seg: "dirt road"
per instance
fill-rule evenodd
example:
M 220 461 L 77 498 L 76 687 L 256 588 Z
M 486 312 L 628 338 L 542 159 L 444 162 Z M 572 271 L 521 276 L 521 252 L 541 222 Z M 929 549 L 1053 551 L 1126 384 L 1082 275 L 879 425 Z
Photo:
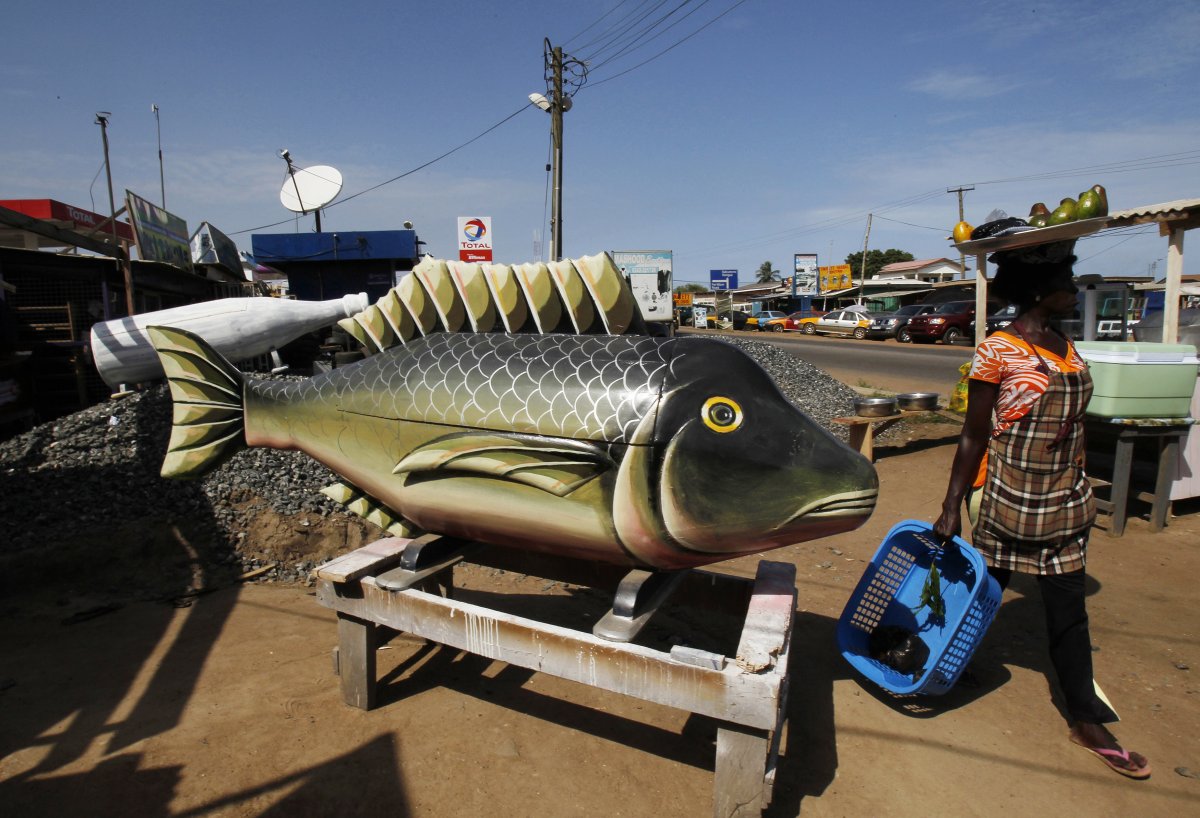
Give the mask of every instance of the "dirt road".
M 370 713 L 344 707 L 330 663 L 336 623 L 306 587 L 244 584 L 166 603 L 122 603 L 119 585 L 82 594 L 75 585 L 47 583 L 4 600 L 0 629 L 4 660 L 0 678 L 0 803 L 11 816 L 356 816 L 701 816 L 710 814 L 715 726 L 708 720 L 399 637 L 381 652 L 382 704 Z M 1200 572 L 1200 511 L 1193 505 L 1159 534 L 1134 519 L 1123 539 L 1109 537 L 1102 517 L 1089 553 L 1094 592 L 1090 601 L 1098 678 L 1124 719 L 1117 734 L 1151 759 L 1156 774 L 1147 783 L 1122 779 L 1066 740 L 1067 729 L 1050 699 L 1036 585 L 1016 579 L 974 664 L 981 684 L 905 707 L 855 677 L 834 647 L 834 626 L 852 588 L 887 529 L 902 518 L 934 519 L 949 464 L 954 428 L 925 425 L 916 441 L 878 450 L 882 504 L 859 532 L 773 551 L 767 557 L 796 563 L 799 607 L 792 651 L 790 720 L 772 816 L 1086 815 L 1175 816 L 1200 813 L 1200 643 L 1195 601 Z M 531 609 L 575 604 L 571 589 L 528 577 L 467 568 L 459 576 L 469 592 L 510 594 Z M 755 558 L 723 563 L 722 570 L 752 575 Z M 701 627 L 681 619 L 671 627 Z

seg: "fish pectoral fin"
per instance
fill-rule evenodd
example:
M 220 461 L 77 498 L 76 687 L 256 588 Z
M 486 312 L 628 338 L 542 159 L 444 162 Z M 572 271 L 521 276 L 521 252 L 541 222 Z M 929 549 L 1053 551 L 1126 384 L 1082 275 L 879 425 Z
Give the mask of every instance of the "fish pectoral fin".
M 421 532 L 417 528 L 378 501 L 351 485 L 339 482 L 330 485 L 321 490 L 322 494 L 345 506 L 347 510 L 365 519 L 394 536 L 413 537 Z
M 526 485 L 560 496 L 565 496 L 612 466 L 611 458 L 597 447 L 573 442 L 561 445 L 535 439 L 487 435 L 465 435 L 439 440 L 418 449 L 403 459 L 392 471 L 397 474 L 443 472 L 467 473 L 498 478 Z

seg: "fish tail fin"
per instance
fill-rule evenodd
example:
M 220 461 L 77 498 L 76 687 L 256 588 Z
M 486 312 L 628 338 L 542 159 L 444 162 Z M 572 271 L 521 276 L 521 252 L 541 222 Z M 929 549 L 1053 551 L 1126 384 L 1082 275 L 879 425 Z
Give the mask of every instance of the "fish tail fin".
M 230 362 L 195 334 L 171 327 L 153 326 L 147 328 L 147 333 L 161 360 L 173 401 L 172 431 L 160 475 L 170 478 L 198 478 L 215 469 L 245 446 L 243 389 L 246 379 Z

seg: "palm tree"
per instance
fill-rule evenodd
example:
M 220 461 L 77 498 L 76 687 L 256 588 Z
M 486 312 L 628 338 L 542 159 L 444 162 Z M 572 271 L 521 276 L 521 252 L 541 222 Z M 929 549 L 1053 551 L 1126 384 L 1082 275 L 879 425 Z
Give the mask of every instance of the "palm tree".
M 768 260 L 763 262 L 758 269 L 756 275 L 756 282 L 762 284 L 769 283 L 776 280 L 779 280 L 781 276 L 780 272 L 773 267 L 772 262 Z

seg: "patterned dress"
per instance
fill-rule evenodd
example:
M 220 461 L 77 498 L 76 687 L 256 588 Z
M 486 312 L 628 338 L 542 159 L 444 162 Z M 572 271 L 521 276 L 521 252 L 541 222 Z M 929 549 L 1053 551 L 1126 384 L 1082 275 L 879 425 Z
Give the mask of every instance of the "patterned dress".
M 1095 503 L 1083 467 L 1085 447 L 1083 417 L 1093 387 L 1086 365 L 1069 341 L 1065 359 L 1006 333 L 998 333 L 985 340 L 976 351 L 970 377 L 999 385 L 993 433 L 985 460 L 979 517 L 973 532 L 974 544 L 993 567 L 1035 574 L 1062 574 L 1084 569 L 1087 538 L 1095 515 Z

